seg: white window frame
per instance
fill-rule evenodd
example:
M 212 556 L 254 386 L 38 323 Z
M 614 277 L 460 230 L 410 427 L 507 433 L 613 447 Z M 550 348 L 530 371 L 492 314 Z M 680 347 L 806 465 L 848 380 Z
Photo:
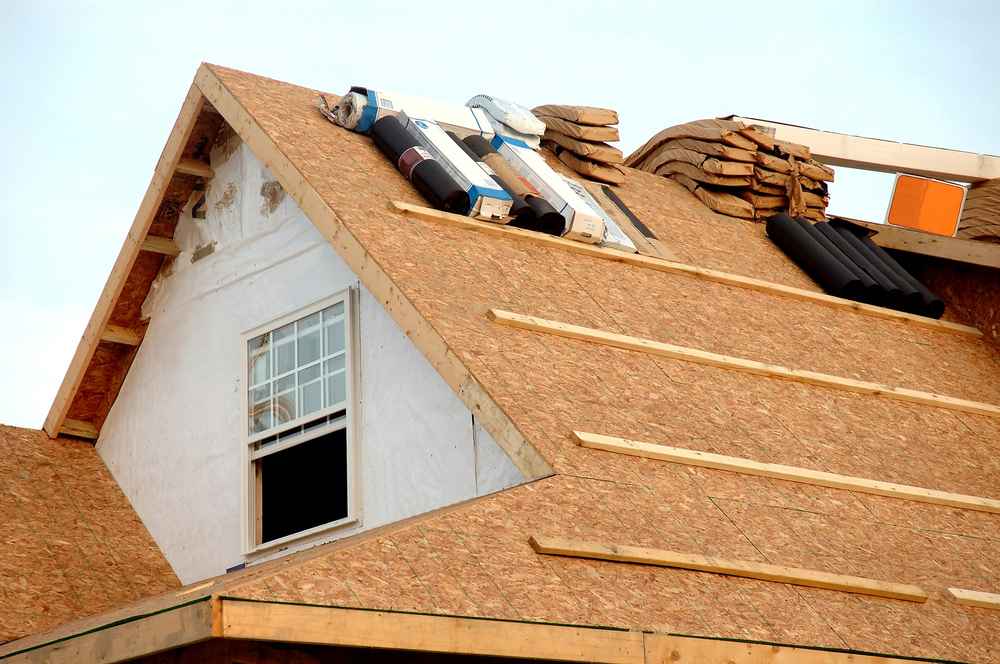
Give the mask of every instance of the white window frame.
M 241 334 L 240 342 L 242 371 L 239 383 L 241 395 L 242 500 L 241 498 L 243 555 L 249 556 L 357 523 L 359 519 L 359 507 L 356 464 L 357 452 L 356 420 L 359 413 L 356 373 L 357 355 L 357 317 L 358 305 L 357 288 L 348 288 L 319 301 L 275 319 Z M 251 436 L 249 430 L 249 390 L 250 384 L 248 350 L 249 341 L 257 337 L 339 303 L 344 304 L 346 398 L 344 402 L 327 407 Z M 269 455 L 309 441 L 337 430 L 346 430 L 347 516 L 267 542 L 258 542 L 258 513 L 256 478 L 253 472 L 255 461 Z M 285 442 L 279 440 L 262 450 L 255 451 L 251 448 L 255 442 L 330 415 L 345 409 L 344 415 L 307 431 Z

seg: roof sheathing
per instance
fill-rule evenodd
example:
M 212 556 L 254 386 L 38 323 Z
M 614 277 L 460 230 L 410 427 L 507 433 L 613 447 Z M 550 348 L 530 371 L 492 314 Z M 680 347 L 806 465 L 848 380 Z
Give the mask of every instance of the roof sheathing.
M 362 605 L 505 615 L 640 627 L 684 624 L 698 633 L 937 656 L 983 656 L 988 630 L 1000 627 L 997 616 L 949 605 L 940 595 L 946 585 L 984 586 L 997 576 L 996 516 L 732 476 L 715 471 L 684 469 L 578 449 L 568 435 L 575 428 L 911 484 L 996 496 L 999 430 L 995 420 L 747 376 L 496 327 L 483 314 L 493 306 L 575 323 L 821 370 L 985 399 L 996 398 L 996 353 L 976 339 L 831 311 L 819 306 L 643 270 L 404 218 L 389 211 L 389 200 L 422 201 L 364 137 L 332 127 L 315 110 L 315 91 L 214 67 L 210 69 L 348 230 L 559 473 L 579 476 L 552 478 L 422 526 L 406 537 L 364 545 L 374 558 L 359 565 L 356 550 L 287 574 L 287 585 L 263 579 L 256 591 L 324 602 L 352 599 Z M 574 538 L 709 552 L 873 577 L 926 583 L 936 601 L 922 607 L 710 576 L 582 561 L 540 561 L 527 546 L 527 536 L 542 528 Z M 620 196 L 688 262 L 814 288 L 766 242 L 759 226 L 718 219 L 676 186 L 631 170 Z M 703 587 L 682 613 L 657 600 L 657 588 Z M 964 455 L 941 465 L 937 449 L 961 448 Z M 429 588 L 430 597 L 419 601 L 408 589 Z M 517 581 L 478 586 L 486 578 Z M 683 616 L 700 616 L 693 626 Z
M 485 310 L 494 307 L 770 361 L 927 389 L 959 390 L 985 401 L 995 393 L 996 356 L 975 339 L 692 280 L 405 218 L 389 210 L 389 200 L 423 202 L 365 138 L 330 126 L 315 110 L 315 91 L 220 68 L 205 67 L 197 78 L 219 109 L 365 281 L 385 277 L 378 295 L 453 387 L 468 400 L 502 410 L 500 422 L 563 476 L 534 483 L 346 548 L 336 547 L 233 590 L 246 596 L 359 606 L 608 625 L 931 656 L 982 659 L 992 657 L 990 635 L 1000 629 L 997 613 L 955 606 L 942 597 L 946 585 L 989 589 L 1000 555 L 996 516 L 670 465 L 577 448 L 569 431 L 580 429 L 940 489 L 997 496 L 999 428 L 994 420 L 727 372 L 503 328 L 486 321 Z M 921 606 L 727 577 L 599 562 L 538 558 L 526 544 L 532 533 L 685 550 L 917 583 L 931 591 L 931 602 Z M 816 289 L 764 239 L 761 227 L 716 217 L 678 185 L 631 170 L 620 195 L 686 262 Z M 938 450 L 951 448 L 963 452 L 942 465 Z

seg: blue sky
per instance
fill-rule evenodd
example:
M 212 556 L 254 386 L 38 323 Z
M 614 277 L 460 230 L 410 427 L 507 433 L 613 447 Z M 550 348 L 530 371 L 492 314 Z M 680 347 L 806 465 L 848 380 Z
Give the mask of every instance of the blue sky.
M 4 73 L 0 111 L 0 248 L 0 301 L 6 325 L 0 326 L 0 422 L 39 428 L 146 188 L 154 165 L 199 62 L 208 61 L 335 92 L 357 84 L 462 102 L 475 93 L 488 93 L 525 104 L 578 103 L 616 108 L 621 116 L 622 147 L 627 154 L 660 128 L 688 120 L 734 113 L 856 134 L 1000 155 L 1000 48 L 1000 2 L 764 2 L 758 3 L 418 2 L 22 2 L 6 0 L 0 3 L 0 64 Z M 883 219 L 892 177 L 838 170 L 830 211 L 873 220 Z

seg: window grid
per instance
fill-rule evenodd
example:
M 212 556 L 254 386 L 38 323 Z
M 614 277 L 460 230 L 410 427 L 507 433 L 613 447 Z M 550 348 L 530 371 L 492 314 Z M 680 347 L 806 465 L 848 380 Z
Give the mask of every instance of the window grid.
M 324 309 L 250 339 L 247 346 L 249 366 L 248 409 L 250 443 L 300 425 L 306 419 L 346 408 L 347 392 L 346 348 L 346 319 L 344 302 L 339 302 Z M 307 348 L 310 358 L 300 367 L 300 346 L 316 344 L 318 352 Z M 316 340 L 308 339 L 315 334 Z

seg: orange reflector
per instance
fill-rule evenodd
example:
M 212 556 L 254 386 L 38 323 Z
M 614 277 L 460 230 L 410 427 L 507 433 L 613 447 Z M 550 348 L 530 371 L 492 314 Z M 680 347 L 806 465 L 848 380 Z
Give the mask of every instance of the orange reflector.
M 953 236 L 956 230 L 963 206 L 966 190 L 964 186 L 948 182 L 898 173 L 887 216 L 887 223 L 894 225 L 908 227 L 935 234 Z

